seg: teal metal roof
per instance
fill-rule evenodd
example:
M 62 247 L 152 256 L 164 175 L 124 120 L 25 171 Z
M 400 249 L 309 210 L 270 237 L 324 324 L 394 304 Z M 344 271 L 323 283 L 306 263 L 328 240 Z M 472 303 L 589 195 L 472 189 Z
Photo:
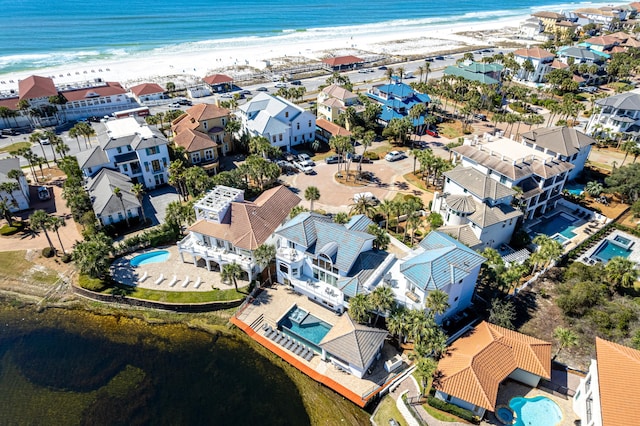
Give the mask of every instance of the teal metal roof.
M 473 72 L 466 69 L 461 68 L 452 65 L 445 68 L 444 75 L 451 75 L 464 78 L 464 79 L 472 81 L 476 81 L 490 85 L 499 84 L 499 81 L 485 74 Z
M 323 215 L 313 213 L 305 212 L 298 215 L 285 224 L 279 229 L 275 231 L 275 234 L 283 237 L 303 247 L 308 248 L 312 246 L 316 241 L 317 237 L 315 225 L 315 221 L 322 221 L 331 222 L 331 219 Z

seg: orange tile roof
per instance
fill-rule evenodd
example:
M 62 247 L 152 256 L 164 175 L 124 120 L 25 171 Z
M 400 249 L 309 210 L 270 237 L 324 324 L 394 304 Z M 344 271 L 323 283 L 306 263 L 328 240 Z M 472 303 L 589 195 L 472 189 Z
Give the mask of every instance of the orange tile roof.
M 48 77 L 42 77 L 34 75 L 19 81 L 18 85 L 19 87 L 19 99 L 34 99 L 58 95 L 58 91 L 52 79 Z
M 525 48 L 514 51 L 514 55 L 529 58 L 543 58 L 552 57 L 556 56 L 552 53 L 538 47 L 531 48 Z
M 630 419 L 640 419 L 640 406 L 638 402 L 638 393 L 640 393 L 640 351 L 627 347 L 596 337 L 596 352 L 602 421 L 602 425 L 620 425 L 629 424 Z
M 562 69 L 568 68 L 570 66 L 556 59 L 554 59 L 551 65 L 551 68 Z
M 233 78 L 223 74 L 215 74 L 213 75 L 207 76 L 202 80 L 206 83 L 210 85 L 217 85 L 232 82 Z
M 355 64 L 362 63 L 365 61 L 360 58 L 351 55 L 343 56 L 326 58 L 321 61 L 333 67 L 336 66 Z
M 188 152 L 193 152 L 211 148 L 214 148 L 218 145 L 204 133 L 191 129 L 187 129 L 177 134 L 174 138 L 174 143 L 179 146 L 183 147 Z
M 316 119 L 316 126 L 328 132 L 334 136 L 340 135 L 341 136 L 351 136 L 351 132 L 344 128 L 334 123 L 328 121 L 324 119 Z
M 604 46 L 613 44 L 619 41 L 620 40 L 616 37 L 615 37 L 607 35 L 603 36 L 598 36 L 587 39 L 584 41 L 587 43 L 595 45 L 599 45 Z
M 438 369 L 442 376 L 435 388 L 443 392 L 489 410 L 495 411 L 498 389 L 501 382 L 518 368 L 549 380 L 551 372 L 551 343 L 546 342 L 487 322 L 482 322 L 467 334 L 453 343 L 444 357 L 439 362 Z
M 15 97 L 11 98 L 6 98 L 0 99 L 0 106 L 3 106 L 15 111 L 19 110 L 18 109 L 18 104 L 19 98 Z
M 198 121 L 208 120 L 211 119 L 225 117 L 229 115 L 229 111 L 228 109 L 216 106 L 217 105 L 202 103 L 204 104 L 198 104 L 188 109 L 186 113 L 193 118 Z
M 144 83 L 132 87 L 129 89 L 135 96 L 139 96 L 159 93 L 163 93 L 166 91 L 161 86 L 155 83 Z
M 232 242 L 234 246 L 248 250 L 254 250 L 262 244 L 288 216 L 292 208 L 300 202 L 300 198 L 284 186 L 278 186 L 264 192 L 253 202 L 232 202 L 230 207 L 225 216 L 222 224 L 214 223 L 204 220 L 200 220 L 190 227 L 188 230 Z
M 126 90 L 117 82 L 107 82 L 105 86 L 91 87 L 80 89 L 61 92 L 63 95 L 69 102 L 83 100 L 91 98 L 102 97 L 122 94 L 126 94 Z

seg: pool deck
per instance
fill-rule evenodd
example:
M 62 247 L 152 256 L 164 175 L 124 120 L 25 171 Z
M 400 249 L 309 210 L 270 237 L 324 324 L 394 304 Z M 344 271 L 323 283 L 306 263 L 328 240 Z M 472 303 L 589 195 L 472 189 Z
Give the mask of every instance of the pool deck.
M 575 425 L 574 421 L 579 419 L 574 412 L 572 406 L 572 398 L 557 394 L 542 388 L 532 388 L 515 381 L 508 379 L 501 384 L 499 389 L 496 407 L 503 405 L 509 406 L 509 402 L 512 398 L 520 396 L 521 397 L 532 398 L 538 396 L 544 396 L 552 400 L 560 407 L 563 417 L 558 426 L 571 426 Z M 501 425 L 504 424 L 497 420 L 494 413 L 489 412 L 481 425 Z
M 323 361 L 318 353 L 311 360 L 307 361 L 265 337 L 261 325 L 265 323 L 275 328 L 279 320 L 295 305 L 305 310 L 326 323 L 334 325 L 340 316 L 313 302 L 284 285 L 277 284 L 265 289 L 250 303 L 249 303 L 232 318 L 232 322 L 243 330 L 253 339 L 310 377 L 332 389 L 361 407 L 365 406 L 375 394 L 391 382 L 400 372 L 388 373 L 384 368 L 384 363 L 399 353 L 391 344 L 385 343 L 379 360 L 374 363 L 372 373 L 360 379 L 350 374 L 337 369 L 330 361 Z M 409 360 L 403 355 L 403 367 L 402 372 L 409 364 Z
M 114 261 L 111 267 L 112 277 L 118 282 L 130 286 L 164 291 L 185 292 L 203 292 L 210 291 L 214 288 L 221 290 L 234 289 L 233 283 L 229 284 L 222 282 L 219 272 L 209 271 L 203 266 L 195 266 L 189 256 L 185 256 L 186 262 L 182 262 L 176 245 L 165 247 L 155 248 L 126 255 Z M 167 250 L 170 254 L 168 259 L 164 262 L 150 263 L 134 267 L 129 264 L 129 260 L 136 255 L 158 250 Z M 245 280 L 238 280 L 238 287 L 242 288 L 250 284 Z M 199 277 L 201 282 L 198 288 L 194 287 Z M 174 276 L 177 278 L 175 284 L 170 286 Z M 189 280 L 183 288 L 184 281 L 188 276 Z M 157 285 L 156 283 L 162 274 L 163 278 Z M 146 272 L 147 278 L 141 281 Z
M 583 263 L 588 264 L 591 257 L 599 248 L 601 244 L 604 239 L 613 240 L 617 236 L 621 236 L 628 239 L 634 243 L 630 248 L 631 252 L 627 258 L 637 264 L 640 264 L 640 238 L 634 236 L 624 232 L 618 230 L 614 230 L 614 231 L 604 238 L 598 241 L 598 243 L 588 249 L 578 260 Z

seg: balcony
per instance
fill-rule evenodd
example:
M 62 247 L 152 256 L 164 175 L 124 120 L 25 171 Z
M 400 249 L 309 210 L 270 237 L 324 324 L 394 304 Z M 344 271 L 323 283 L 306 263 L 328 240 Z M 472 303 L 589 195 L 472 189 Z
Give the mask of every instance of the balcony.
M 277 251 L 277 257 L 290 262 L 294 262 L 298 261 L 301 256 L 298 256 L 297 250 L 296 250 L 292 248 L 279 248 Z
M 203 243 L 189 235 L 182 240 L 177 244 L 179 252 L 185 252 L 202 257 L 207 261 L 212 260 L 220 264 L 235 263 L 239 264 L 243 269 L 248 271 L 251 270 L 253 263 L 251 259 L 245 256 L 229 251 L 225 248 L 207 246 Z
M 290 281 L 298 291 L 323 302 L 333 308 L 342 307 L 344 300 L 344 296 L 341 290 L 329 284 L 307 276 L 301 276 L 301 278 L 290 277 Z

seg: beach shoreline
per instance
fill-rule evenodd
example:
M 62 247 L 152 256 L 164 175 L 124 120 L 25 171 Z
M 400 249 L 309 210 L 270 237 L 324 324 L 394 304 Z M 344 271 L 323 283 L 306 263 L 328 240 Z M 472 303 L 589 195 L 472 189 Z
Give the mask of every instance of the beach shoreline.
M 495 46 L 503 41 L 518 41 L 513 37 L 518 26 L 528 15 L 487 22 L 463 23 L 418 26 L 413 30 L 396 33 L 372 31 L 356 35 L 336 35 L 315 38 L 293 34 L 250 40 L 244 46 L 224 47 L 224 43 L 207 43 L 202 48 L 181 52 L 177 48 L 128 55 L 123 59 L 71 63 L 65 66 L 37 69 L 0 75 L 0 91 L 17 88 L 18 81 L 31 75 L 52 76 L 57 86 L 99 78 L 103 81 L 116 81 L 127 87 L 146 82 L 155 82 L 163 85 L 172 80 L 177 87 L 195 85 L 205 76 L 217 73 L 225 73 L 237 78 L 245 74 L 269 71 L 268 64 L 273 70 L 286 65 L 293 66 L 316 62 L 327 56 L 354 55 L 366 58 L 377 56 L 401 60 L 405 57 L 426 56 L 462 49 L 474 50 L 483 47 Z M 522 40 L 522 45 L 531 44 L 531 40 Z M 467 36 L 472 31 L 475 37 Z

